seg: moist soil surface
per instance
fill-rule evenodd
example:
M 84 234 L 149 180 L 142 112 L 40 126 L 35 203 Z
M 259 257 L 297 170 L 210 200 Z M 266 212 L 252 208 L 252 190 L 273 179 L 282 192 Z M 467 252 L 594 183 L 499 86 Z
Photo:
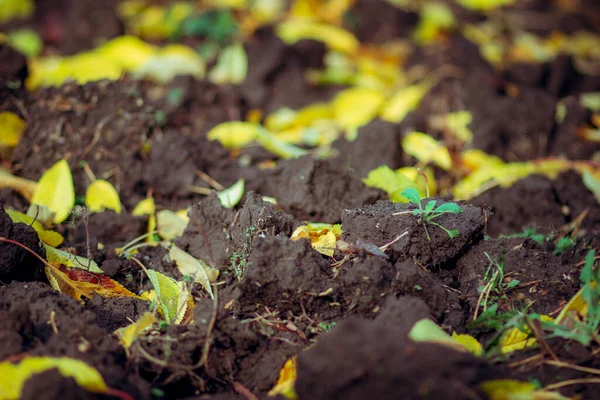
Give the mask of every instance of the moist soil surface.
M 600 90 L 600 76 L 581 72 L 569 54 L 541 63 L 514 63 L 499 71 L 483 59 L 477 47 L 459 34 L 449 34 L 432 48 L 416 48 L 407 60 L 408 66 L 451 71 L 439 79 L 420 104 L 399 124 L 376 119 L 359 128 L 356 141 L 342 136 L 332 144 L 330 157 L 305 156 L 283 161 L 256 145 L 233 151 L 206 137 L 209 130 L 222 122 L 245 119 L 256 108 L 266 113 L 285 107 L 295 109 L 332 99 L 343 85 L 316 86 L 305 79 L 307 70 L 323 68 L 326 49 L 322 43 L 307 39 L 290 46 L 277 37 L 272 27 L 260 28 L 244 44 L 250 68 L 243 84 L 222 86 L 182 76 L 163 86 L 124 77 L 117 81 L 99 81 L 26 91 L 27 59 L 7 45 L 0 43 L 0 111 L 15 112 L 28 122 L 21 141 L 8 157 L 0 153 L 2 165 L 19 177 L 36 180 L 59 159 L 68 160 L 77 194 L 84 194 L 91 176 L 108 180 L 117 189 L 124 210 L 75 215 L 53 229 L 65 236 L 62 249 L 94 260 L 106 275 L 137 295 L 153 288 L 146 272 L 119 248 L 148 231 L 149 216 L 132 213 L 139 201 L 153 196 L 157 210 L 188 209 L 189 223 L 174 245 L 219 270 L 212 301 L 198 284 L 191 291 L 196 304 L 188 324 L 163 324 L 140 335 L 127 351 L 113 332 L 138 320 L 150 308 L 150 302 L 134 297 L 108 298 L 97 295 L 79 301 L 52 289 L 39 258 L 11 243 L 0 241 L 0 360 L 15 362 L 27 356 L 72 357 L 95 367 L 109 386 L 134 399 L 266 399 L 287 360 L 298 355 L 295 389 L 298 399 L 486 399 L 483 382 L 498 379 L 516 379 L 547 384 L 593 377 L 589 372 L 543 363 L 551 357 L 587 368 L 600 368 L 597 348 L 559 337 L 542 341 L 544 346 L 490 359 L 439 344 L 412 341 L 408 335 L 415 322 L 430 317 L 449 333 L 470 334 L 486 347 L 497 333 L 494 327 L 472 323 L 482 314 L 481 293 L 493 262 L 502 264 L 506 284 L 518 280 L 495 300 L 497 316 L 518 309 L 555 317 L 581 287 L 579 278 L 587 250 L 600 247 L 600 205 L 578 172 L 566 171 L 554 177 L 532 174 L 507 187 L 496 186 L 467 201 L 460 201 L 461 214 L 444 214 L 429 225 L 414 215 L 416 204 L 391 202 L 384 191 L 366 186 L 362 179 L 381 164 L 396 169 L 418 164 L 400 145 L 407 132 L 418 130 L 445 139 L 429 117 L 443 109 L 467 108 L 472 114 L 473 147 L 511 163 L 555 156 L 597 162 L 600 142 L 583 140 L 579 129 L 592 120 L 592 111 L 582 106 L 577 95 Z M 46 46 L 57 54 L 73 54 L 126 32 L 116 13 L 116 2 L 63 1 L 38 2 L 34 17 L 2 28 L 28 27 L 39 32 Z M 376 0 L 356 0 L 343 23 L 361 42 L 374 44 L 409 38 L 419 21 L 419 13 Z M 597 30 L 597 5 L 581 2 L 567 16 L 545 1 L 509 8 L 512 17 L 539 13 L 561 31 Z M 20 397 L 26 399 L 107 399 L 115 397 L 91 393 L 54 369 L 30 377 Z M 27 211 L 29 203 L 20 193 L 3 187 L 0 191 L 0 237 L 16 241 L 43 258 L 47 253 L 32 226 L 13 222 L 5 210 Z M 291 240 L 293 230 L 309 222 L 342 223 L 342 234 L 332 258 L 316 251 L 307 239 Z M 181 281 L 185 278 L 163 247 L 145 246 L 134 255 L 145 267 Z M 206 176 L 227 187 L 243 177 L 246 191 L 239 205 L 225 209 Z M 576 382 L 561 389 L 562 395 L 588 399 L 600 397 L 600 385 Z M 484 15 L 451 4 L 456 17 L 463 23 L 485 20 Z M 453 171 L 434 170 L 441 183 L 454 181 Z M 173 89 L 182 94 L 176 105 L 163 99 Z M 537 34 L 549 34 L 545 24 L 528 28 Z M 567 111 L 563 120 L 555 117 L 558 102 Z M 559 247 L 560 238 L 572 238 L 569 248 Z M 450 202 L 448 197 L 435 197 L 438 206 Z M 459 232 L 454 238 L 438 226 Z

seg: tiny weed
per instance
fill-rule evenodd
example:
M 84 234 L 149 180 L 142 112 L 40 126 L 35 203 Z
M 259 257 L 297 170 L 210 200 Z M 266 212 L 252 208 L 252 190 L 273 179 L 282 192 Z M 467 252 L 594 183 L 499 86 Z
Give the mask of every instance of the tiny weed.
M 247 263 L 247 260 L 251 252 L 252 242 L 254 237 L 258 231 L 258 227 L 256 225 L 252 225 L 245 228 L 243 239 L 243 243 L 241 248 L 231 254 L 230 259 L 231 265 L 230 270 L 238 280 L 241 280 Z
M 321 330 L 325 332 L 329 332 L 330 331 L 336 326 L 336 322 L 334 321 L 330 322 L 319 322 L 318 325 Z
M 506 292 L 515 287 L 521 282 L 516 279 L 505 280 L 507 275 L 504 272 L 505 266 L 502 258 L 500 261 L 491 258 L 488 253 L 484 253 L 489 262 L 484 275 L 484 285 L 478 287 L 478 291 L 480 294 L 474 316 L 475 321 L 478 315 L 479 309 L 483 303 L 483 311 L 485 312 L 490 305 L 497 302 L 500 298 L 506 298 Z
M 542 328 L 554 337 L 560 337 L 577 341 L 583 345 L 588 346 L 593 341 L 600 344 L 600 337 L 598 333 L 600 326 L 600 285 L 596 285 L 600 278 L 600 269 L 594 269 L 595 255 L 594 250 L 590 250 L 585 257 L 585 264 L 580 275 L 580 279 L 583 284 L 582 293 L 582 298 L 587 305 L 587 314 L 582 319 L 580 315 L 574 316 L 568 316 L 568 320 L 569 324 L 560 324 L 550 321 L 544 321 L 540 320 Z M 539 319 L 539 316 L 533 314 L 532 318 Z
M 567 236 L 560 239 L 558 241 L 553 252 L 554 255 L 560 255 L 575 245 L 575 240 Z
M 460 232 L 456 229 L 450 230 L 444 227 L 438 223 L 433 221 L 445 213 L 458 214 L 462 212 L 461 206 L 453 202 L 446 203 L 436 207 L 437 200 L 430 200 L 423 208 L 421 198 L 417 190 L 413 188 L 407 188 L 400 194 L 419 207 L 413 211 L 412 214 L 419 217 L 419 223 L 422 224 L 425 230 L 428 240 L 431 240 L 426 224 L 434 225 L 446 232 L 451 239 L 459 236 Z

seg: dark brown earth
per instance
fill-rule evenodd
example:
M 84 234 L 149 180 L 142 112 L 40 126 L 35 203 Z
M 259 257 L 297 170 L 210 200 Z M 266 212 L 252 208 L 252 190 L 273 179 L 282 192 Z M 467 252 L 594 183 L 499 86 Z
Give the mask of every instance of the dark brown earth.
M 433 126 L 430 116 L 467 109 L 472 113 L 473 146 L 509 162 L 559 155 L 574 160 L 598 160 L 599 143 L 582 140 L 579 128 L 591 122 L 592 112 L 580 105 L 579 94 L 600 90 L 600 77 L 580 72 L 573 57 L 565 54 L 543 64 L 516 63 L 496 71 L 480 56 L 479 49 L 456 33 L 449 33 L 434 46 L 415 49 L 407 67 L 424 66 L 443 75 L 418 108 L 398 124 L 375 120 L 360 128 L 357 140 L 337 139 L 329 160 L 308 156 L 284 161 L 256 146 L 233 152 L 206 138 L 206 132 L 221 122 L 245 119 L 254 108 L 268 113 L 282 107 L 297 109 L 314 102 L 331 100 L 341 87 L 310 85 L 303 76 L 308 68 L 324 68 L 325 45 L 311 39 L 287 46 L 266 26 L 244 43 L 249 60 L 248 78 L 242 85 L 220 86 L 182 76 L 163 86 L 128 78 L 25 92 L 26 59 L 6 45 L 0 45 L 0 111 L 14 111 L 27 121 L 27 130 L 11 157 L 1 157 L 2 166 L 23 177 L 36 180 L 59 159 L 68 159 L 78 194 L 84 194 L 91 175 L 109 180 L 118 190 L 124 211 L 78 215 L 55 229 L 66 237 L 63 246 L 83 256 L 90 255 L 108 276 L 138 295 L 153 286 L 138 264 L 114 250 L 147 231 L 148 218 L 131 215 L 138 201 L 152 195 L 159 209 L 189 209 L 190 224 L 174 244 L 219 270 L 215 303 L 195 288 L 194 324 L 161 326 L 140 336 L 128 355 L 113 333 L 148 311 L 148 302 L 133 298 L 108 299 L 97 296 L 79 302 L 51 289 L 38 258 L 11 243 L 0 240 L 0 360 L 16 360 L 24 356 L 67 356 L 87 362 L 98 370 L 110 387 L 127 393 L 134 399 L 250 399 L 243 389 L 265 399 L 286 360 L 298 354 L 298 377 L 295 388 L 300 400 L 331 399 L 425 399 L 484 399 L 480 383 L 494 379 L 538 380 L 544 386 L 561 380 L 590 378 L 590 374 L 526 359 L 543 353 L 537 348 L 517 353 L 500 362 L 434 344 L 416 343 L 407 337 L 413 324 L 430 317 L 449 332 L 471 333 L 485 346 L 496 331 L 472 324 L 490 259 L 503 263 L 507 279 L 520 282 L 497 301 L 499 312 L 528 308 L 540 314 L 556 315 L 580 288 L 579 276 L 587 250 L 600 247 L 600 204 L 575 171 L 566 172 L 553 179 L 533 174 L 507 188 L 496 187 L 460 205 L 463 213 L 441 215 L 435 222 L 461 233 L 454 240 L 436 226 L 419 224 L 414 204 L 391 203 L 382 191 L 367 187 L 362 180 L 372 170 L 384 164 L 393 169 L 416 165 L 416 160 L 402 152 L 401 139 L 415 129 L 446 141 L 447 135 Z M 125 32 L 114 12 L 115 1 L 42 1 L 32 19 L 18 23 L 38 30 L 49 50 L 70 55 Z M 409 36 L 419 20 L 417 12 L 401 11 L 384 2 L 357 0 L 343 22 L 362 42 L 379 43 Z M 538 1 L 508 9 L 515 16 L 543 13 L 545 24 L 524 27 L 532 32 L 598 30 L 596 3 L 584 0 L 573 13 L 563 13 L 554 2 Z M 91 394 L 52 369 L 28 380 L 21 398 L 52 400 L 110 398 Z M 293 230 L 308 221 L 342 223 L 342 240 L 356 247 L 357 251 L 336 250 L 332 259 L 314 250 L 307 239 L 290 240 Z M 25 211 L 29 203 L 13 190 L 0 189 L 0 237 L 16 241 L 45 256 L 33 227 L 12 223 L 3 208 Z M 190 187 L 211 188 L 198 174 L 204 172 L 226 187 L 244 177 L 247 188 L 243 199 L 234 209 L 223 208 L 217 196 L 196 194 Z M 572 341 L 548 338 L 548 348 L 561 360 L 589 368 L 600 368 L 597 352 Z M 135 255 L 144 266 L 180 280 L 182 275 L 163 247 L 146 246 Z M 576 384 L 560 393 L 596 399 L 600 385 Z M 486 17 L 451 4 L 461 22 L 481 21 Z M 574 245 L 560 254 L 555 251 L 559 237 L 573 237 Z M 461 171 L 434 171 L 441 181 L 454 182 Z M 521 236 L 528 227 L 545 236 L 541 243 Z M 560 101 L 568 112 L 562 122 L 554 116 Z M 277 198 L 277 206 L 263 199 L 263 195 Z M 449 141 L 450 150 L 459 151 L 461 146 Z M 384 246 L 383 254 L 368 250 Z M 435 197 L 439 206 L 449 198 Z

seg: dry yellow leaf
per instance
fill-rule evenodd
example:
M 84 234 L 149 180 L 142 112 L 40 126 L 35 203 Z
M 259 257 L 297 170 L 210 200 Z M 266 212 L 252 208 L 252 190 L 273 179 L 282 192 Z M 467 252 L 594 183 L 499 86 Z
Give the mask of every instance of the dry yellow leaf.
M 386 97 L 379 91 L 374 89 L 357 87 L 344 90 L 337 95 L 333 101 L 332 105 L 335 119 L 340 126 L 347 130 L 353 130 L 367 124 L 378 114 L 379 110 Z
M 411 132 L 402 141 L 402 149 L 408 154 L 414 157 L 423 163 L 428 163 L 433 162 L 441 168 L 448 171 L 452 165 L 452 160 L 448 149 L 442 144 L 427 134 L 419 132 Z
M 406 116 L 410 112 L 416 109 L 425 95 L 433 85 L 429 82 L 425 82 L 420 84 L 409 86 L 399 90 L 383 105 L 380 115 L 383 120 L 395 123 L 400 123 Z
M 106 209 L 112 210 L 117 213 L 121 213 L 121 205 L 119 195 L 113 185 L 105 180 L 95 180 L 88 188 L 86 194 L 85 203 L 91 212 L 100 212 Z
M 350 54 L 355 52 L 359 47 L 360 43 L 353 34 L 346 30 L 341 28 L 323 23 L 308 20 L 296 19 L 289 21 L 283 22 L 278 25 L 276 29 L 278 35 L 282 40 L 288 44 L 293 44 L 304 39 L 310 39 L 322 42 L 330 49 Z
M 132 212 L 132 216 L 141 216 L 148 215 L 148 233 L 153 232 L 156 230 L 157 225 L 155 213 L 156 211 L 155 203 L 153 198 L 149 197 L 140 201 L 136 206 Z M 152 234 L 146 240 L 146 242 L 155 242 Z
M 207 138 L 210 140 L 218 140 L 224 147 L 232 149 L 239 149 L 249 144 L 256 139 L 260 126 L 254 123 L 237 121 L 233 121 L 229 122 L 225 122 L 218 125 L 211 129 L 207 134 Z
M 18 143 L 25 129 L 26 125 L 24 120 L 14 113 L 5 111 L 0 113 L 0 149 L 2 146 L 11 147 L 15 147 Z
M 41 241 L 52 247 L 56 247 L 60 245 L 64 240 L 63 236 L 57 232 L 49 230 L 44 229 L 43 225 L 40 222 L 29 216 L 20 212 L 13 210 L 7 209 L 5 210 L 11 219 L 15 223 L 23 223 L 32 227 L 36 230 Z
M 320 253 L 329 257 L 333 256 L 336 247 L 336 243 L 341 237 L 342 232 L 340 224 L 315 223 L 311 223 L 306 225 L 298 227 L 291 235 L 291 240 L 298 240 L 302 238 L 309 239 L 313 248 Z
M 19 362 L 15 364 L 10 361 L 0 362 L 0 398 L 7 400 L 16 400 L 20 398 L 25 382 L 34 375 L 56 368 L 62 377 L 73 378 L 78 385 L 92 392 L 108 394 L 116 392 L 107 386 L 99 372 L 95 369 L 82 361 L 64 357 L 57 358 L 51 357 L 26 357 Z
M 272 397 L 279 395 L 291 400 L 299 399 L 294 389 L 294 387 L 297 375 L 297 358 L 296 356 L 286 361 L 286 362 L 281 370 L 276 384 L 268 393 L 269 396 Z
M 140 334 L 147 328 L 156 322 L 157 322 L 156 318 L 152 312 L 146 312 L 135 322 L 126 327 L 118 329 L 115 333 L 119 338 L 120 343 L 125 349 L 129 349 L 130 347 Z
M 39 181 L 32 198 L 32 204 L 47 207 L 54 215 L 53 222 L 57 224 L 61 223 L 67 219 L 75 204 L 75 195 L 71 171 L 66 160 L 62 159 L 55 164 L 43 174 Z

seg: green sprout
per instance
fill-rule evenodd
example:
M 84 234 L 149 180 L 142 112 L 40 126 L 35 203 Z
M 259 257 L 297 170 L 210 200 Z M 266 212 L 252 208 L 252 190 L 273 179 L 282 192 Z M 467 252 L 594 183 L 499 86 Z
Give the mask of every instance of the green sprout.
M 479 309 L 482 304 L 484 312 L 487 310 L 488 306 L 496 302 L 500 298 L 506 298 L 506 292 L 516 287 L 521 282 L 516 279 L 512 279 L 509 281 L 505 281 L 507 274 L 504 273 L 505 268 L 503 260 L 499 261 L 491 258 L 487 252 L 483 252 L 488 259 L 489 263 L 484 274 L 484 281 L 485 285 L 478 287 L 478 292 L 480 293 L 474 315 L 474 320 L 476 320 L 478 315 Z
M 428 240 L 431 240 L 426 224 L 434 225 L 446 232 L 451 239 L 452 239 L 460 235 L 459 229 L 449 230 L 438 223 L 433 221 L 445 213 L 458 214 L 462 212 L 461 206 L 453 202 L 445 203 L 436 207 L 437 201 L 435 200 L 430 200 L 423 208 L 421 198 L 417 190 L 413 188 L 407 188 L 400 194 L 419 207 L 412 212 L 412 214 L 419 217 L 419 224 L 422 224 L 425 230 Z M 398 215 L 403 213 L 397 213 L 393 215 Z

